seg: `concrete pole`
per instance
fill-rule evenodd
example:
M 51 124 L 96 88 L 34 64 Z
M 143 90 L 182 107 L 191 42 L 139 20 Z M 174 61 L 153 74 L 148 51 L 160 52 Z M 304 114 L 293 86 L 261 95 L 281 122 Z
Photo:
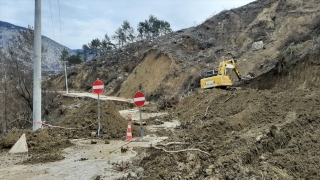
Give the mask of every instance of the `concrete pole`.
M 68 93 L 68 86 L 67 77 L 66 66 L 66 62 L 68 61 L 64 61 L 65 65 L 65 71 L 66 85 L 66 93 Z
M 35 23 L 34 28 L 35 26 L 34 33 L 34 52 L 33 50 L 34 56 L 34 73 L 33 92 L 33 132 L 42 127 L 42 123 L 38 123 L 41 121 L 41 0 L 35 0 Z

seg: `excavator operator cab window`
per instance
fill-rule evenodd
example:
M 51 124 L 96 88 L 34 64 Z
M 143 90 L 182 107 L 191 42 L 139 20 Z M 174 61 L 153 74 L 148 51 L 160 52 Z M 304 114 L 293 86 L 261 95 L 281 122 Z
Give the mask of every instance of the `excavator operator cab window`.
M 207 78 L 208 77 L 217 76 L 218 75 L 217 71 L 208 70 L 210 71 L 206 71 L 205 77 Z

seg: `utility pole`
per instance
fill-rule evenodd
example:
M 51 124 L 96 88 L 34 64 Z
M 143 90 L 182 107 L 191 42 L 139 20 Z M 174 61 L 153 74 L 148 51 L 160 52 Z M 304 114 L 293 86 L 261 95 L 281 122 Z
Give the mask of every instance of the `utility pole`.
M 68 85 L 67 78 L 66 65 L 67 61 L 64 61 L 65 67 L 65 71 L 66 85 L 66 93 L 68 93 Z
M 34 24 L 35 22 L 34 28 L 35 26 L 34 33 L 34 51 L 33 49 L 34 57 L 34 72 L 33 93 L 33 131 L 35 131 L 40 128 L 41 128 L 42 124 L 41 123 L 41 0 L 35 0 L 35 17 Z

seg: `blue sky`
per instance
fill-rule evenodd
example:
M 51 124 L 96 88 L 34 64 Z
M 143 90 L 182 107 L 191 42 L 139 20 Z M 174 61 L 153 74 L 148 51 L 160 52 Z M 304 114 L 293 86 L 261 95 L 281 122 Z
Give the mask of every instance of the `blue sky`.
M 136 30 L 137 24 L 142 21 L 146 20 L 151 14 L 162 20 L 168 21 L 174 31 L 200 24 L 213 15 L 222 11 L 242 6 L 254 1 L 255 0 L 42 0 L 42 35 L 46 36 L 72 49 L 80 49 L 82 45 L 91 42 L 91 40 L 96 38 L 103 39 L 105 34 L 112 36 L 118 27 L 120 27 L 124 20 L 129 21 L 130 25 Z M 8 22 L 18 26 L 27 27 L 30 25 L 34 26 L 34 8 L 35 4 L 34 0 L 0 0 L 0 20 Z

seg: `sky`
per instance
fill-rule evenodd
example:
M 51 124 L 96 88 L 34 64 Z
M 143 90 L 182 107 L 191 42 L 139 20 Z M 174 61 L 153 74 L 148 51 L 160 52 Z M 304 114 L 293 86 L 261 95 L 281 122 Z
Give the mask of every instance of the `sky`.
M 41 29 L 43 35 L 71 49 L 81 49 L 83 44 L 87 44 L 96 38 L 102 40 L 107 33 L 110 38 L 119 27 L 126 19 L 136 31 L 138 23 L 148 19 L 149 15 L 153 15 L 159 19 L 169 22 L 173 31 L 175 31 L 201 24 L 207 19 L 221 11 L 239 7 L 254 1 L 255 0 L 41 0 L 41 6 L 42 10 L 41 12 L 42 24 Z M 0 20 L 23 27 L 34 26 L 34 14 L 35 0 L 0 0 Z

